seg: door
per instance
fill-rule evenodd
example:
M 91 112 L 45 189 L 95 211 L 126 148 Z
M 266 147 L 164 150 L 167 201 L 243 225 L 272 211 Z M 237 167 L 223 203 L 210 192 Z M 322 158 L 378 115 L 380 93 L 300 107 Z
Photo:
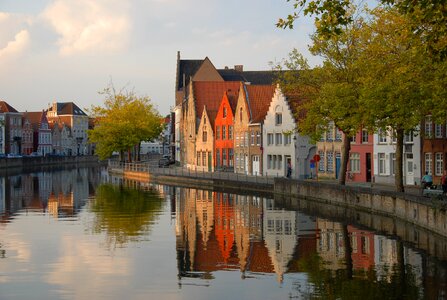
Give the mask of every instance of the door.
M 252 158 L 252 175 L 260 175 L 260 169 L 259 156 L 255 155 Z
M 335 159 L 336 165 L 336 179 L 340 178 L 339 177 L 340 170 L 341 166 L 341 158 L 340 153 L 336 153 Z
M 372 164 L 371 159 L 371 153 L 366 153 L 366 182 L 371 182 L 372 174 L 371 169 Z
M 413 158 L 413 154 L 411 153 L 406 153 L 405 156 L 405 171 L 406 181 L 405 181 L 407 185 L 414 185 L 414 167 L 413 162 L 414 164 Z

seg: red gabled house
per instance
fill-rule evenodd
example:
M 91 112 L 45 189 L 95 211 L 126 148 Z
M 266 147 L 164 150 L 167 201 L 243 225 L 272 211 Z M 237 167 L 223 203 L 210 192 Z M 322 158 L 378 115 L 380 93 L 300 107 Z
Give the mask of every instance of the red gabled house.
M 223 96 L 216 117 L 214 124 L 215 152 L 215 169 L 222 170 L 233 171 L 234 167 L 234 111 L 237 103 L 238 91 L 226 91 Z
M 361 182 L 371 182 L 373 174 L 373 134 L 371 134 L 365 129 L 358 131 L 355 137 L 354 136 L 351 142 L 350 157 L 350 163 L 348 177 L 347 176 L 348 181 Z

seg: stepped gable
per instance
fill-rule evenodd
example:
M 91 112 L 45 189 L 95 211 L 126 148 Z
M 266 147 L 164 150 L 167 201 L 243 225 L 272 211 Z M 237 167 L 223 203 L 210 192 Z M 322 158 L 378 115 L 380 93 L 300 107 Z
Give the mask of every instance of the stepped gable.
M 261 240 L 262 241 L 253 241 L 251 246 L 252 248 L 249 259 L 248 257 L 249 264 L 247 269 L 252 272 L 267 273 L 274 273 L 274 267 L 270 256 L 267 248 L 265 244 L 265 241 Z
M 197 81 L 193 83 L 193 90 L 195 102 L 196 114 L 199 118 L 202 116 L 205 105 L 207 110 L 207 111 L 210 122 L 214 127 L 214 121 L 221 102 L 223 97 L 226 91 L 229 98 L 233 98 L 237 99 L 239 91 L 240 82 L 210 81 Z
M 305 110 L 299 107 L 304 104 L 305 100 L 298 92 L 287 92 L 283 95 L 286 97 L 287 102 L 295 120 L 297 121 L 304 118 L 306 114 L 306 110 Z
M 251 117 L 251 123 L 259 123 L 263 121 L 267 113 L 275 91 L 275 85 L 247 85 L 246 88 L 248 96 L 248 100 L 252 116 Z
M 9 113 L 7 112 L 14 113 L 18 113 L 18 111 L 6 102 L 4 101 L 0 101 L 0 113 Z

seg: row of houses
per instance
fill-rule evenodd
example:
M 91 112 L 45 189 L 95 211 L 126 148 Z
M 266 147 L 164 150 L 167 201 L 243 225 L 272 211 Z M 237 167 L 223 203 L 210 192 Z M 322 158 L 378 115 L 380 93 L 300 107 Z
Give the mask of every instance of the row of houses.
M 171 115 L 172 125 L 171 150 L 180 165 L 190 169 L 201 171 L 227 171 L 255 175 L 284 176 L 301 179 L 317 177 L 321 178 L 338 179 L 341 163 L 341 155 L 343 148 L 343 133 L 332 125 L 316 144 L 312 144 L 309 138 L 298 133 L 301 117 L 297 110 L 301 100 L 299 95 L 285 94 L 275 82 L 275 71 L 244 71 L 242 65 L 237 65 L 233 68 L 216 69 L 208 57 L 202 60 L 182 60 L 178 52 L 175 94 L 175 106 Z M 352 140 L 348 170 L 348 181 L 365 182 L 393 183 L 396 166 L 395 158 L 396 142 L 391 131 L 381 131 L 374 134 L 361 129 Z M 433 175 L 435 184 L 439 181 L 445 168 L 447 149 L 447 131 L 446 124 L 435 124 L 429 116 L 418 131 L 405 137 L 403 162 L 404 180 L 407 185 L 420 184 L 422 175 L 426 172 Z
M 82 155 L 93 154 L 95 147 L 87 143 L 87 131 L 89 128 L 89 117 L 77 105 L 72 102 L 55 102 L 45 110 L 34 112 L 19 112 L 5 101 L 0 101 L 0 154 L 5 155 L 32 155 L 30 154 L 43 155 L 53 154 L 60 155 Z

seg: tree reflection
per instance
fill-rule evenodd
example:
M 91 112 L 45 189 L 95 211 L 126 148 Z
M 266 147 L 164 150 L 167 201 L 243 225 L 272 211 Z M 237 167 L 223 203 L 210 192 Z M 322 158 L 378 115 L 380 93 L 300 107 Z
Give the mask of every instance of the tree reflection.
M 98 187 L 96 191 L 96 196 L 91 206 L 91 211 L 95 213 L 96 217 L 91 230 L 96 233 L 106 232 L 107 236 L 107 244 L 109 248 L 114 248 L 118 246 L 122 246 L 128 242 L 137 241 L 143 236 L 147 235 L 161 211 L 163 203 L 159 195 L 154 192 L 150 192 L 127 188 L 121 186 L 119 187 L 108 184 L 103 184 Z

